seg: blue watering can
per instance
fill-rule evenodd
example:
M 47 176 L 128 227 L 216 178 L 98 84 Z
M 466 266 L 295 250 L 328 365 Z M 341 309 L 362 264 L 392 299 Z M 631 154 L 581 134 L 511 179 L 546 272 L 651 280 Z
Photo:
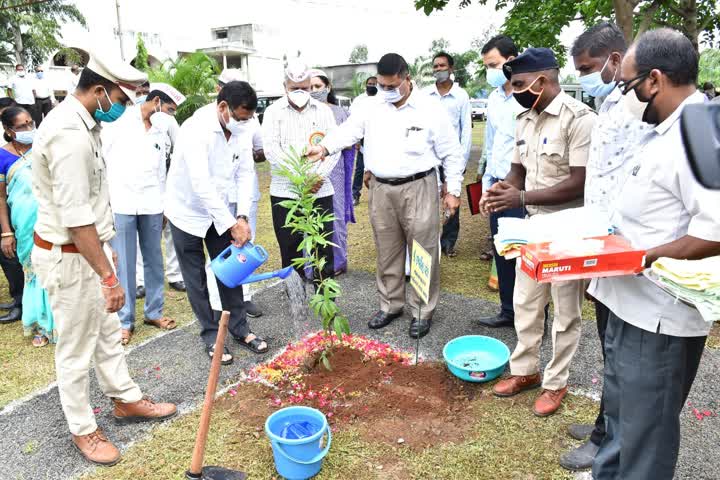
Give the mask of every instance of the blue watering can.
M 211 262 L 211 268 L 216 278 L 229 288 L 234 288 L 240 285 L 275 278 L 286 279 L 292 272 L 294 268 L 290 266 L 279 270 L 255 275 L 251 274 L 268 259 L 268 253 L 263 247 L 254 245 L 248 241 L 243 247 L 229 246 L 214 259 Z

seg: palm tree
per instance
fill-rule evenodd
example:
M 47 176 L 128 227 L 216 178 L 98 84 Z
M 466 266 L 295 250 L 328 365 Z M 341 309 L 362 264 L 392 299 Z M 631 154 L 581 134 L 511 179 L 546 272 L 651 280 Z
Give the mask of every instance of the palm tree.
M 353 76 L 349 86 L 350 90 L 351 97 L 354 98 L 362 94 L 365 90 L 365 82 L 369 74 L 362 72 L 356 72 Z
M 150 70 L 149 75 L 150 81 L 168 83 L 177 89 L 186 96 L 186 101 L 179 107 L 176 115 L 177 121 L 181 123 L 192 115 L 199 108 L 211 102 L 220 70 L 216 61 L 204 53 L 196 52 L 174 61 L 167 61 L 162 66 Z
M 409 71 L 412 78 L 418 86 L 421 88 L 434 82 L 434 79 L 432 75 L 432 62 L 426 57 L 417 57 L 413 63 L 409 65 Z

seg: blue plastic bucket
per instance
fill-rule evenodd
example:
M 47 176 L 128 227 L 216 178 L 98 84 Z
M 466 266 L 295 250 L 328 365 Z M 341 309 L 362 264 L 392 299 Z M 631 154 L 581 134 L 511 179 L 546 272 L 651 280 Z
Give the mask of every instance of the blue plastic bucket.
M 270 439 L 277 473 L 288 480 L 303 480 L 308 479 L 318 474 L 322 466 L 322 461 L 329 451 L 331 443 L 331 432 L 325 415 L 318 410 L 309 407 L 299 406 L 293 406 L 279 410 L 268 417 L 265 424 L 265 431 Z M 305 438 L 291 439 L 283 436 L 283 432 L 290 424 L 301 424 L 305 422 L 312 424 L 315 433 Z M 327 441 L 323 449 L 322 440 L 327 433 Z
M 501 375 L 510 358 L 510 352 L 507 346 L 501 341 L 491 337 L 476 335 L 469 335 L 456 338 L 447 343 L 443 350 L 443 356 L 449 369 L 454 375 L 463 380 L 473 382 L 486 382 L 494 379 Z

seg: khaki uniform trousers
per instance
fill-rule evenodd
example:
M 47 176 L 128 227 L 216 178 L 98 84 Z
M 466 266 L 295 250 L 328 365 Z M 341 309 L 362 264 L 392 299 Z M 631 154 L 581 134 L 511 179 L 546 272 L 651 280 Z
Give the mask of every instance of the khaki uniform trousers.
M 411 248 L 414 239 L 432 256 L 431 279 L 428 305 L 424 305 L 413 289 L 410 288 L 409 302 L 412 316 L 417 318 L 419 305 L 423 319 L 431 318 L 437 305 L 439 296 L 439 244 L 440 226 L 439 197 L 436 173 L 432 173 L 423 178 L 397 186 L 380 183 L 372 176 L 369 186 L 369 214 L 373 232 L 377 255 L 377 287 L 380 298 L 380 309 L 385 312 L 394 313 L 401 311 L 406 304 L 405 279 L 405 261 L 407 253 L 406 245 Z
M 71 433 L 75 435 L 86 435 L 96 430 L 97 426 L 89 398 L 89 370 L 93 361 L 99 385 L 105 395 L 126 403 L 140 401 L 143 393 L 130 377 L 126 363 L 124 348 L 121 344 L 121 327 L 118 315 L 105 313 L 105 303 L 99 277 L 80 254 L 62 253 L 59 246 L 54 246 L 51 251 L 35 247 L 32 253 L 32 265 L 42 286 L 47 290 L 59 337 L 55 350 L 56 373 L 60 400 Z
M 521 271 L 518 260 L 516 268 L 516 280 L 514 290 L 515 327 L 517 334 L 518 342 L 510 360 L 511 375 L 531 375 L 540 372 L 539 353 L 544 332 L 544 309 L 551 297 L 554 305 L 554 317 L 552 323 L 552 336 L 553 356 L 544 371 L 542 387 L 553 391 L 563 388 L 567 385 L 570 363 L 578 347 L 581 331 L 581 312 L 586 281 L 578 280 L 550 283 L 538 283 Z

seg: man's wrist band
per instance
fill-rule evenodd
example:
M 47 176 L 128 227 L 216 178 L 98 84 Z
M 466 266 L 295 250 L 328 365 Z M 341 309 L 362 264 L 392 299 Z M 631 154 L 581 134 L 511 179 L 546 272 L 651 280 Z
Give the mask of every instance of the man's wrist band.
M 9 237 L 13 237 L 15 236 L 14 232 L 5 232 L 0 234 L 0 237 L 4 238 Z
M 104 288 L 117 288 L 120 284 L 119 280 L 115 274 L 116 273 L 112 273 L 112 274 L 105 278 L 101 280 L 101 286 Z
M 521 207 L 524 208 L 525 208 L 525 191 L 523 190 L 520 191 Z

